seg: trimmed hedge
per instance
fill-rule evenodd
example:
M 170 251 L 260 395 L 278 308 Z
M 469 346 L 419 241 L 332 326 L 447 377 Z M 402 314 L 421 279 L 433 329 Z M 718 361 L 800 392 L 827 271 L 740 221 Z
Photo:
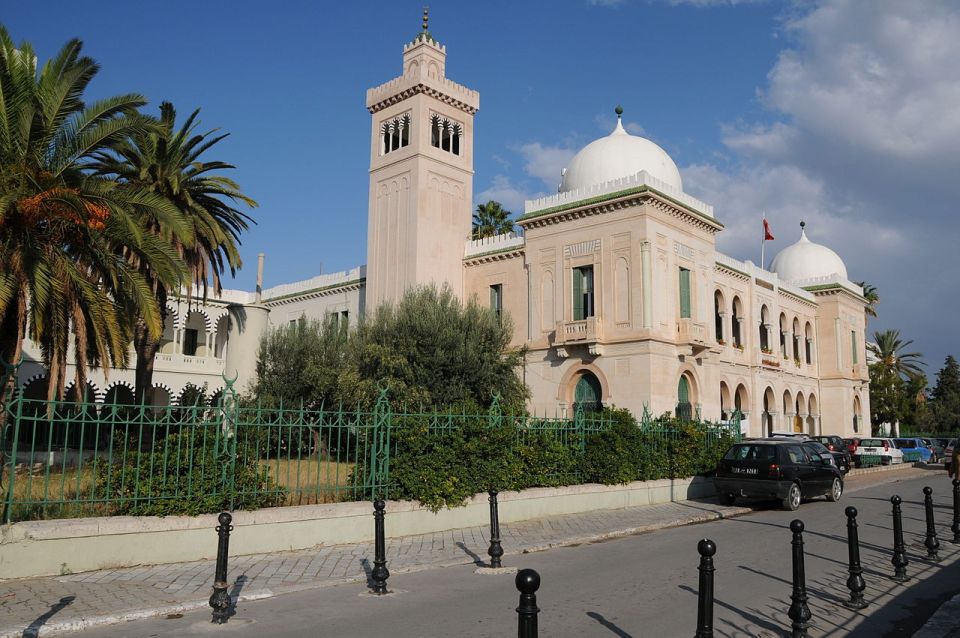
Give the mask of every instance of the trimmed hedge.
M 608 409 L 596 416 L 605 424 L 605 430 L 586 435 L 581 448 L 579 440 L 562 441 L 551 432 L 526 430 L 520 422 L 505 418 L 500 426 L 493 426 L 479 420 L 443 429 L 430 429 L 425 422 L 413 419 L 402 422 L 392 431 L 393 445 L 390 470 L 393 481 L 390 497 L 417 501 L 433 510 L 464 505 L 467 499 L 492 487 L 501 490 L 517 490 L 532 487 L 549 487 L 587 483 L 621 484 L 633 481 L 688 477 L 712 472 L 734 439 L 703 424 L 680 423 L 674 420 L 657 420 L 648 429 L 641 429 L 630 412 L 622 409 Z

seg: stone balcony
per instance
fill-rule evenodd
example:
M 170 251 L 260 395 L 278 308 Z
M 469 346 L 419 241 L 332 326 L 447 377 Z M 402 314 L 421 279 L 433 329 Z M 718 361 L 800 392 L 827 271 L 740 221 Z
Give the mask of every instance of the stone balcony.
M 174 353 L 157 353 L 155 357 L 155 370 L 159 371 L 204 373 L 209 374 L 221 374 L 224 370 L 224 359 L 211 356 L 191 356 Z
M 589 317 L 583 320 L 558 322 L 554 342 L 559 356 L 566 358 L 566 348 L 576 345 L 587 345 L 591 354 L 595 355 L 600 354 L 599 344 L 602 340 L 602 323 L 599 317 Z
M 696 322 L 691 319 L 680 319 L 677 324 L 677 333 L 676 338 L 679 345 L 685 346 L 689 346 L 694 354 L 708 347 L 707 329 L 704 323 Z

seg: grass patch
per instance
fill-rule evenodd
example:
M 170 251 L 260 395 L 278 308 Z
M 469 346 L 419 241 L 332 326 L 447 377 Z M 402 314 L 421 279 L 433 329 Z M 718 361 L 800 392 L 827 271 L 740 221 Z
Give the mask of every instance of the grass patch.
M 260 461 L 260 465 L 268 470 L 270 477 L 276 485 L 287 490 L 287 497 L 285 505 L 299 505 L 347 501 L 355 499 L 351 475 L 356 464 L 322 460 L 318 458 L 303 458 L 301 459 L 276 459 Z

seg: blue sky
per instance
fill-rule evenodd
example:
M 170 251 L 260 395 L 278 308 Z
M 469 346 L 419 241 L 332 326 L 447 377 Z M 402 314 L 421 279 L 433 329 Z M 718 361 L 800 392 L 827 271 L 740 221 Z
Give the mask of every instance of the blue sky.
M 960 235 L 957 219 L 960 118 L 955 112 L 960 94 L 960 14 L 951 2 L 682 0 L 561 0 L 549 3 L 491 2 L 431 2 L 431 33 L 447 47 L 447 76 L 481 92 L 475 139 L 475 199 L 497 198 L 519 212 L 523 199 L 554 191 L 561 167 L 578 148 L 613 128 L 613 107 L 622 103 L 628 128 L 660 143 L 680 166 L 687 191 L 713 204 L 726 227 L 718 246 L 736 258 L 758 260 L 759 215 L 765 209 L 778 239 L 768 246 L 768 257 L 795 240 L 800 219 L 806 219 L 811 238 L 831 246 L 846 260 L 851 279 L 866 279 L 881 289 L 881 318 L 868 329 L 899 328 L 928 358 L 931 378 L 948 352 L 957 352 L 951 316 L 959 316 L 953 245 Z M 403 45 L 418 33 L 422 3 L 401 1 L 350 3 L 167 0 L 163 2 L 104 2 L 85 12 L 66 2 L 13 3 L 0 18 L 15 40 L 31 40 L 43 60 L 74 36 L 103 68 L 91 88 L 91 97 L 138 91 L 149 98 L 153 113 L 162 99 L 172 101 L 183 115 L 200 106 L 202 125 L 232 133 L 211 156 L 237 164 L 233 177 L 261 206 L 253 213 L 259 224 L 242 239 L 245 267 L 231 287 L 253 289 L 257 251 L 266 252 L 266 285 L 270 286 L 365 263 L 370 116 L 364 108 L 365 90 L 399 75 Z

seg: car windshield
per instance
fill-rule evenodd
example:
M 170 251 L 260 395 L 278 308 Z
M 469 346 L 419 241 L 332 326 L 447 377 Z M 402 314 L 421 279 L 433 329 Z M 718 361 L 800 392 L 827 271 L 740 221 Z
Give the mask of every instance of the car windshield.
M 737 461 L 748 460 L 766 461 L 773 462 L 776 457 L 776 451 L 774 446 L 770 445 L 742 444 L 744 445 L 736 445 L 730 448 L 724 457 L 727 460 L 733 460 Z
M 828 453 L 829 455 L 829 450 L 824 446 L 817 442 L 812 441 L 804 443 L 804 447 L 815 451 L 820 454 Z

